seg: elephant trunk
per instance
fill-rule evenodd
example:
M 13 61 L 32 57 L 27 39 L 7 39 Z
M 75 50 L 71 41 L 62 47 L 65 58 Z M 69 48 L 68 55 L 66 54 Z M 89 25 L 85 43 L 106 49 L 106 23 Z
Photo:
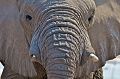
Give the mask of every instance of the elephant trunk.
M 82 22 L 78 22 L 79 20 L 77 11 L 74 10 L 74 9 L 66 7 L 62 8 L 60 7 L 56 7 L 58 8 L 53 8 L 48 11 L 43 12 L 44 15 L 42 17 L 40 21 L 44 23 L 41 23 L 39 31 L 34 34 L 34 36 L 32 40 L 31 49 L 29 49 L 33 52 L 37 52 L 33 54 L 37 55 L 39 53 L 40 55 L 38 57 L 40 56 L 40 63 L 45 67 L 48 79 L 73 79 L 75 74 L 75 70 L 78 63 L 81 62 L 82 54 L 84 51 L 85 53 L 84 48 L 87 48 L 87 52 L 95 52 L 92 50 L 89 51 L 89 47 L 90 49 L 91 47 L 88 35 L 87 36 L 87 32 L 84 27 L 80 23 Z M 40 48 L 40 50 L 37 49 Z
M 75 58 L 77 58 L 73 55 L 74 56 L 70 56 L 70 55 L 75 53 L 72 51 L 70 53 L 70 50 L 66 49 L 62 47 L 63 48 L 57 47 L 55 48 L 50 49 L 47 53 L 48 53 L 48 57 L 46 59 L 46 70 L 48 78 L 49 79 L 57 79 L 55 78 L 60 79 L 58 78 L 63 79 L 73 79 L 75 71 L 76 65 Z
M 41 48 L 40 46 L 42 52 L 44 52 L 43 59 L 45 63 L 44 64 L 47 73 L 48 79 L 73 79 L 75 71 L 76 65 L 76 58 L 78 58 L 76 54 L 77 54 L 78 50 L 77 44 L 79 43 L 78 40 L 79 42 L 79 37 L 77 33 L 74 32 L 76 32 L 73 26 L 76 26 L 73 23 L 69 22 L 65 22 L 59 21 L 57 18 L 57 21 L 53 23 L 54 22 L 50 22 L 50 24 L 46 25 L 46 29 L 45 27 L 43 31 L 42 30 L 41 36 L 43 36 L 42 40 L 43 40 L 42 44 L 40 45 L 42 46 Z M 58 23 L 61 22 L 60 24 Z M 43 49 L 42 47 L 44 47 Z
M 78 50 L 79 38 L 79 32 L 76 20 L 75 16 L 74 11 L 69 8 L 67 8 L 63 10 L 61 9 L 53 9 L 49 11 L 47 12 L 49 13 L 44 14 L 44 20 L 47 22 L 44 22 L 42 26 L 43 26 L 42 31 L 40 35 L 41 38 L 40 39 L 41 43 L 39 47 L 40 47 L 41 52 L 44 52 L 42 57 L 40 58 L 46 63 L 43 63 L 43 64 L 46 69 L 48 79 L 73 79 L 75 71 L 77 60 L 76 58 L 78 58 L 77 55 L 79 48 Z M 68 9 L 70 10 L 67 10 Z
M 74 70 L 76 67 L 76 58 L 77 58 L 76 56 L 77 52 L 76 41 L 72 39 L 75 39 L 75 37 L 71 36 L 73 35 L 68 33 L 66 34 L 64 33 L 68 31 L 67 30 L 65 31 L 61 31 L 61 33 L 59 29 L 58 31 L 58 29 L 62 28 L 60 27 L 57 29 L 56 28 L 57 32 L 55 32 L 51 35 L 49 35 L 47 39 L 46 37 L 44 39 L 45 43 L 44 44 L 46 49 L 45 50 L 44 55 L 45 59 L 43 59 L 45 62 L 45 66 L 47 73 L 48 78 L 51 79 L 61 78 L 62 79 L 72 79 L 72 78 L 74 75 L 75 70 Z M 50 29 L 49 29 L 49 30 L 53 31 Z M 46 36 L 47 36 L 48 35 L 44 35 Z

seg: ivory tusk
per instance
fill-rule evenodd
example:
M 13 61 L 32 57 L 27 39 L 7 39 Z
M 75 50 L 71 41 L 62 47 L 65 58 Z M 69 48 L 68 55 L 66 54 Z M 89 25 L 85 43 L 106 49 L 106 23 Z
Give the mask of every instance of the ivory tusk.
M 35 55 L 31 55 L 31 57 L 36 58 L 36 56 Z
M 38 58 L 34 55 L 31 55 L 31 60 L 32 62 L 36 62 L 36 58 Z
M 99 59 L 96 55 L 92 54 L 91 53 L 88 59 L 94 62 L 98 62 L 99 60 Z

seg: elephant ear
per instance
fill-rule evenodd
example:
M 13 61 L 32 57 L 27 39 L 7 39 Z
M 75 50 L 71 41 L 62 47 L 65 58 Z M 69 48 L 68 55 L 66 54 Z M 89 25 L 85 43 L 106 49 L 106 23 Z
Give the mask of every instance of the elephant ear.
M 91 72 L 97 70 L 99 68 L 103 67 L 105 65 L 106 61 L 114 58 L 119 55 L 120 55 L 120 1 L 118 0 L 95 0 L 97 6 L 95 16 L 95 22 L 93 26 L 89 29 L 89 35 L 91 42 L 92 45 L 95 51 L 97 56 L 98 56 L 99 60 L 97 63 L 94 63 L 90 61 L 86 61 L 88 62 L 83 66 L 78 68 L 82 71 L 78 72 L 80 76 L 85 76 L 86 74 L 86 76 Z
M 89 33 L 89 35 L 91 39 L 92 45 L 100 59 L 101 64 L 105 64 L 105 61 L 112 59 L 119 55 L 120 55 L 120 28 L 120 1 L 118 0 L 95 0 L 97 7 L 95 17 L 95 22 L 93 26 L 90 30 Z
M 28 76 L 33 77 L 31 76 L 36 76 L 36 72 L 34 68 L 33 64 L 30 59 L 28 51 L 29 51 L 29 47 L 28 42 L 26 39 L 23 28 L 22 27 L 19 20 L 19 11 L 16 4 L 16 0 L 0 0 L 0 61 L 4 63 L 4 64 L 10 66 L 8 67 L 12 67 L 10 68 L 17 73 L 19 73 L 19 74 L 24 76 Z
M 21 7 L 23 4 L 25 0 L 16 0 L 16 3 L 19 10 L 21 9 Z

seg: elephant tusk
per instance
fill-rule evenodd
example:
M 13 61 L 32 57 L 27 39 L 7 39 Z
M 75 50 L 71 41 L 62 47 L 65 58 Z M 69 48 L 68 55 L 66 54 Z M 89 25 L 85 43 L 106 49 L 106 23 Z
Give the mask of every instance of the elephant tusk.
M 31 60 L 32 62 L 36 62 L 37 61 L 37 57 L 33 54 L 31 56 Z
M 33 53 L 31 56 L 32 58 L 36 58 L 36 57 Z
M 34 58 L 36 58 L 36 56 L 34 55 L 31 56 Z
M 94 62 L 98 62 L 99 60 L 99 59 L 96 55 L 92 54 L 90 54 L 88 59 Z

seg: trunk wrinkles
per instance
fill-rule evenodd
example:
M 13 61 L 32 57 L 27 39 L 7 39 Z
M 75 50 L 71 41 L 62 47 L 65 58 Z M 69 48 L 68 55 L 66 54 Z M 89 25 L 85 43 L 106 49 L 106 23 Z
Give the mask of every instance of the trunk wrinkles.
M 43 65 L 46 69 L 47 75 L 49 79 L 73 79 L 75 72 L 76 64 L 81 61 L 79 61 L 81 58 L 82 53 L 78 52 L 83 50 L 82 48 L 84 45 L 85 37 L 84 39 L 85 35 L 86 34 L 82 33 L 82 32 L 84 28 L 82 27 L 77 23 L 80 23 L 77 16 L 78 16 L 77 13 L 75 13 L 73 9 L 65 7 L 66 8 L 58 7 L 57 9 L 55 8 L 49 9 L 51 10 L 46 11 L 42 18 L 42 19 L 44 22 L 42 23 L 41 21 L 41 25 L 42 24 L 40 28 L 43 28 L 39 30 L 41 30 L 40 39 L 39 37 L 40 42 L 41 58 Z

